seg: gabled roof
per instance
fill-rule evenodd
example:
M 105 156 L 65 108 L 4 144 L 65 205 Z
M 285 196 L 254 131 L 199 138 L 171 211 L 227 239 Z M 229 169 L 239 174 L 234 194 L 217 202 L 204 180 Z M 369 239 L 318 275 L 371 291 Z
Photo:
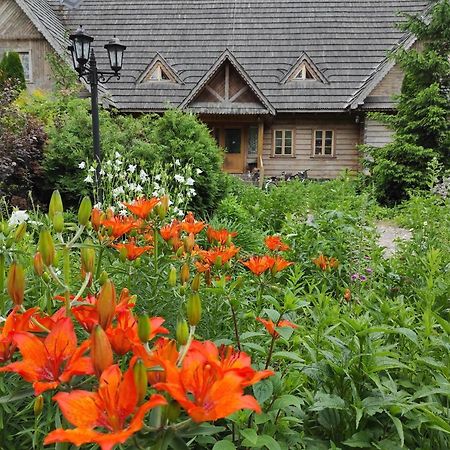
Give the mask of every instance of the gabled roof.
M 67 48 L 69 41 L 67 37 L 67 31 L 53 9 L 46 0 L 15 0 L 17 4 L 27 16 L 38 30 L 45 38 L 59 56 L 68 61 Z
M 267 99 L 258 87 L 245 71 L 241 65 L 230 51 L 227 48 L 220 56 L 212 66 L 199 81 L 186 98 L 178 105 L 182 108 L 188 108 L 194 98 L 198 95 L 208 82 L 218 71 L 224 64 L 227 61 L 233 66 L 241 77 L 258 99 L 264 107 L 264 108 L 256 112 L 275 114 L 275 110 Z
M 285 83 L 289 81 L 293 81 L 293 77 L 294 77 L 296 73 L 303 64 L 306 64 L 307 69 L 311 72 L 315 79 L 324 83 L 328 82 L 326 78 L 321 72 L 316 65 L 308 55 L 304 51 L 293 65 L 291 69 L 287 73 L 281 80 L 280 83 Z
M 159 111 L 182 104 L 220 57 L 228 49 L 239 63 L 240 67 L 266 100 L 277 112 L 344 111 L 387 62 L 385 54 L 406 36 L 394 25 L 403 19 L 398 13 L 419 14 L 430 4 L 429 0 L 128 0 L 81 0 L 77 7 L 69 9 L 56 4 L 56 0 L 48 0 L 68 30 L 73 31 L 81 22 L 87 32 L 94 36 L 96 53 L 100 67 L 108 67 L 107 55 L 102 46 L 115 34 L 127 45 L 121 79 L 108 82 L 108 88 L 118 108 L 125 111 Z M 161 54 L 183 83 L 135 83 L 157 52 Z M 302 53 L 306 53 L 328 82 L 279 82 L 289 73 Z M 47 0 L 25 0 L 31 4 L 44 2 Z

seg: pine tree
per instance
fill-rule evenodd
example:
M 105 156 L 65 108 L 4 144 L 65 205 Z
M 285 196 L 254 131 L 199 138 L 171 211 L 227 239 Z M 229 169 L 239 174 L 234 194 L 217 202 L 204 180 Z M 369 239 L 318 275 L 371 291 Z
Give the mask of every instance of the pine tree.
M 17 52 L 6 52 L 0 62 L 0 84 L 2 88 L 8 80 L 12 80 L 12 82 L 17 91 L 25 90 L 26 86 L 24 71 L 21 61 L 20 56 Z
M 410 17 L 400 28 L 416 35 L 418 44 L 414 49 L 397 51 L 394 58 L 405 74 L 401 93 L 397 98 L 397 115 L 391 115 L 380 113 L 373 114 L 374 118 L 382 121 L 394 130 L 393 141 L 384 147 L 370 150 L 373 160 L 371 167 L 372 178 L 378 200 L 385 204 L 396 204 L 407 198 L 410 192 L 426 189 L 428 181 L 427 170 L 433 158 L 437 158 L 444 168 L 450 168 L 450 11 L 450 0 L 442 0 L 437 2 L 426 17 Z

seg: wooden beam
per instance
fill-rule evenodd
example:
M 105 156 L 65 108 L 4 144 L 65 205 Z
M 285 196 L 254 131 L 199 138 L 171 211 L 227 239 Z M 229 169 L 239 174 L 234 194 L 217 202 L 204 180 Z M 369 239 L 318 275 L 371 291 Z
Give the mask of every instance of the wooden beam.
M 248 86 L 244 86 L 235 94 L 229 99 L 230 102 L 234 102 L 237 99 L 244 93 L 249 90 Z
M 225 67 L 225 100 L 227 101 L 229 100 L 230 82 L 230 68 L 228 62 Z
M 259 187 L 262 188 L 264 183 L 264 164 L 263 159 L 264 137 L 264 122 L 260 119 L 259 118 L 258 129 L 258 134 L 257 157 L 257 166 L 259 170 Z
M 214 96 L 221 102 L 225 101 L 224 100 L 224 98 L 219 95 L 216 91 L 209 86 L 207 84 L 206 89 L 206 90 Z

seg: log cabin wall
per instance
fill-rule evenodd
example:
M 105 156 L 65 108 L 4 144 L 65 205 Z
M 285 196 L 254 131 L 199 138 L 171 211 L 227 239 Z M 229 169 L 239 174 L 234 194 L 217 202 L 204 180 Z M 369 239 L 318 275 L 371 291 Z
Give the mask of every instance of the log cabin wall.
M 16 51 L 23 54 L 28 53 L 30 65 L 30 78 L 27 82 L 27 87 L 31 90 L 38 89 L 50 90 L 53 85 L 51 78 L 51 69 L 46 57 L 48 53 L 52 52 L 52 48 L 41 34 L 16 3 L 12 0 L 0 0 L 0 59 L 5 51 Z
M 278 175 L 283 171 L 290 173 L 294 173 L 301 170 L 309 169 L 308 176 L 314 178 L 328 179 L 337 177 L 344 169 L 359 170 L 359 154 L 356 147 L 361 143 L 361 126 L 353 116 L 335 114 L 331 115 L 324 114 L 312 116 L 308 115 L 288 118 L 276 117 L 270 125 L 266 124 L 264 128 L 264 140 L 263 155 L 265 175 L 270 176 Z M 280 156 L 274 155 L 274 133 L 275 129 L 292 129 L 294 138 L 294 156 Z M 333 156 L 314 156 L 314 130 L 333 130 L 334 147 Z

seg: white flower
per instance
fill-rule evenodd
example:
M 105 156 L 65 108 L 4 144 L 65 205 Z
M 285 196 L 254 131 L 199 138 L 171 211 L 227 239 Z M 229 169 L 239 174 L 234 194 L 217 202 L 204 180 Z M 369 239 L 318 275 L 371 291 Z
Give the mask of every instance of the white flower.
M 111 180 L 113 179 L 113 174 L 111 173 L 107 173 L 107 177 L 110 181 Z
M 181 164 L 180 160 L 178 159 L 176 159 L 174 163 L 176 166 L 180 166 Z
M 86 165 L 87 164 L 83 161 L 81 162 L 80 162 L 78 166 L 80 170 L 81 169 L 85 169 Z
M 123 156 L 118 152 L 116 150 L 115 154 L 115 158 L 118 159 L 119 159 Z
M 154 182 L 153 185 L 154 189 L 156 190 L 160 189 L 160 185 L 156 182 Z
M 191 186 L 193 186 L 195 182 L 195 180 L 190 177 L 186 180 L 186 185 Z
M 198 167 L 196 170 L 197 175 L 199 175 L 204 172 L 200 169 Z
M 120 160 L 118 159 L 116 160 L 115 161 L 116 167 L 118 167 L 122 165 L 124 163 Z
M 142 182 L 144 182 L 148 180 L 148 174 L 142 169 L 140 172 L 139 176 Z
M 92 173 L 96 171 L 95 167 L 92 166 L 87 170 Z
M 131 173 L 134 173 L 135 172 L 137 167 L 136 165 L 130 164 L 128 167 L 128 171 Z
M 103 176 L 105 175 L 105 172 L 102 168 L 100 171 L 100 175 Z
M 154 192 L 153 190 L 152 197 L 158 197 L 159 195 L 159 193 L 156 189 Z
M 14 226 L 19 225 L 25 222 L 29 219 L 29 214 L 25 211 L 27 210 L 17 210 L 13 212 L 8 222 L 9 227 L 10 226 Z
M 119 215 L 123 217 L 127 216 L 127 211 L 125 210 L 121 210 L 119 213 Z
M 189 189 L 188 194 L 191 196 L 196 196 L 196 192 L 195 189 Z
M 136 184 L 134 183 L 127 183 L 126 181 L 125 185 L 132 191 L 135 191 Z
M 174 177 L 174 178 L 177 182 L 182 183 L 185 181 L 184 177 L 182 175 L 176 174 Z
M 179 209 L 178 216 L 183 217 L 184 217 L 185 214 L 184 213 L 181 209 L 180 211 Z
M 137 192 L 142 192 L 143 190 L 142 186 L 140 185 L 136 185 L 135 190 Z
M 89 174 L 84 180 L 84 182 L 89 183 L 91 183 L 91 185 L 94 181 L 91 175 Z
M 102 208 L 102 204 L 101 202 L 97 202 L 93 207 L 93 208 L 101 210 L 100 209 Z
M 124 194 L 124 190 L 122 186 L 120 186 L 118 187 L 114 189 L 113 189 L 112 193 L 113 197 L 116 197 L 122 194 Z
M 155 175 L 154 179 L 157 181 L 160 181 L 161 180 L 161 176 L 162 175 L 159 174 Z

